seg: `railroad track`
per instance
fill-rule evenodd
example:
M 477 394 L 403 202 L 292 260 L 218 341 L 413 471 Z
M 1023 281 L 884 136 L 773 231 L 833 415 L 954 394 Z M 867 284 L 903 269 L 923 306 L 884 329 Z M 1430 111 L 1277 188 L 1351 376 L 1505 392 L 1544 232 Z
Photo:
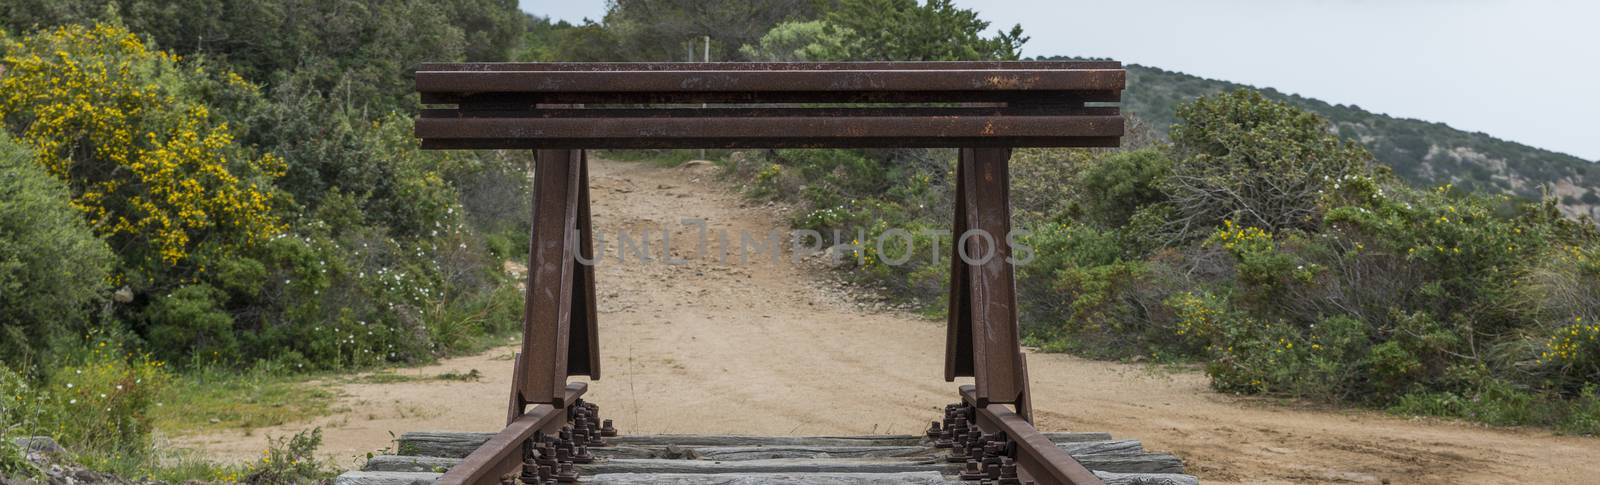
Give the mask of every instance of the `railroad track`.
M 506 428 L 492 435 L 413 433 L 402 439 L 399 456 L 376 457 L 361 471 L 340 476 L 344 484 L 440 483 L 444 485 L 547 484 L 568 482 L 717 484 L 970 482 L 1004 484 L 1194 483 L 1175 456 L 1144 452 L 1139 443 L 1097 434 L 1042 434 L 1032 426 L 1025 354 L 1021 352 L 1010 244 L 1009 161 L 1012 147 L 1118 147 L 1125 121 L 1117 107 L 1127 74 L 1115 61 L 1032 61 L 1018 62 L 671 63 L 508 63 L 422 64 L 414 79 L 423 104 L 450 106 L 424 109 L 414 128 L 424 149 L 535 149 L 534 212 L 521 352 L 515 357 Z M 587 385 L 567 383 L 569 376 L 601 377 L 594 272 L 594 252 L 586 148 L 742 148 L 832 148 L 899 147 L 957 148 L 945 379 L 973 378 L 923 437 L 776 437 L 612 436 L 597 407 L 581 401 Z
M 517 446 L 513 456 L 518 464 L 493 477 L 458 468 L 464 463 L 498 453 L 495 433 L 447 432 L 409 432 L 398 438 L 398 454 L 374 456 L 360 469 L 337 477 L 335 485 L 400 485 L 446 483 L 548 484 L 552 483 L 725 485 L 826 484 L 1021 484 L 1038 482 L 1020 469 L 1017 462 L 1040 450 L 1027 450 L 998 426 L 992 428 L 978 408 L 965 401 L 946 406 L 945 415 L 923 435 L 805 436 L 665 435 L 619 436 L 609 421 L 600 417 L 598 407 L 577 399 L 564 420 L 550 420 L 561 425 L 554 434 L 534 433 L 528 441 L 533 447 Z M 1197 478 L 1186 474 L 1183 462 L 1171 454 L 1147 452 L 1138 440 L 1116 439 L 1106 433 L 1090 432 L 1031 433 L 1022 439 L 1041 440 L 1049 449 L 1069 456 L 1105 484 L 1197 485 Z

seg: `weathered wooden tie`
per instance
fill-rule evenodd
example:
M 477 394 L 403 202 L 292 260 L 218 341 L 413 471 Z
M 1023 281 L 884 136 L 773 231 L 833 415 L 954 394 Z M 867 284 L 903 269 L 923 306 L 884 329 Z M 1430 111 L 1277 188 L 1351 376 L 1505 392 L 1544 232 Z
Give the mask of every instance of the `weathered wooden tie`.
M 950 451 L 934 447 L 928 437 L 907 435 L 823 436 L 644 435 L 607 438 L 610 446 L 590 449 L 597 461 L 576 467 L 583 483 L 637 484 L 658 483 L 699 484 L 963 484 L 959 474 L 963 465 L 946 461 Z M 398 454 L 372 457 L 361 470 L 343 474 L 335 482 L 341 485 L 397 485 L 432 482 L 494 436 L 490 433 L 450 432 L 409 432 L 398 438 Z M 1045 433 L 1041 434 L 1108 484 L 1156 484 L 1189 485 L 1198 483 L 1194 477 L 1185 475 L 1183 462 L 1170 454 L 1147 452 L 1138 440 L 1113 440 L 1108 433 Z

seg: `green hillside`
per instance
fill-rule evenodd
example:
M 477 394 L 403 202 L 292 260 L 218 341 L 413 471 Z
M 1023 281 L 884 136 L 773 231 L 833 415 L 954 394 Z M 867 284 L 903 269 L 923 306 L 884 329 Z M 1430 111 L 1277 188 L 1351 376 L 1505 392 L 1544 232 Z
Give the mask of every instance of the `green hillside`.
M 1600 165 L 1574 156 L 1499 139 L 1487 134 L 1460 130 L 1441 123 L 1394 117 L 1370 112 L 1356 106 L 1339 105 L 1265 88 L 1259 88 L 1140 65 L 1127 65 L 1129 84 L 1123 100 L 1125 111 L 1135 114 L 1157 132 L 1163 134 L 1174 121 L 1176 106 L 1200 97 L 1243 87 L 1258 89 L 1268 97 L 1311 111 L 1331 120 L 1341 136 L 1360 141 L 1383 163 L 1393 168 L 1396 174 L 1416 185 L 1431 186 L 1449 183 L 1464 189 L 1493 193 L 1510 193 L 1529 198 L 1539 198 L 1547 191 L 1561 199 L 1563 210 L 1570 215 L 1586 215 L 1600 219 Z

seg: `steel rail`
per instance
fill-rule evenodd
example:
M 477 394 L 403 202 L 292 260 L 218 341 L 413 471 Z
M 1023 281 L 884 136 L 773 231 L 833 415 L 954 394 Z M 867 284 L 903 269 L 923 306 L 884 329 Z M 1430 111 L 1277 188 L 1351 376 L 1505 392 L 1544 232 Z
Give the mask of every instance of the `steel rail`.
M 964 402 L 976 408 L 976 425 L 986 433 L 1002 433 L 1014 446 L 1014 459 L 1023 483 L 1033 482 L 1038 485 L 1105 485 L 1101 480 L 1065 451 L 1058 447 L 1021 416 L 1002 404 L 979 406 L 975 386 L 964 385 L 959 389 Z
M 568 62 L 479 62 L 457 63 L 422 63 L 417 67 L 417 72 L 438 71 L 705 71 L 815 71 L 838 70 L 946 70 L 951 69 L 976 70 L 1045 69 L 1119 69 L 1123 67 L 1119 61 L 1086 61 L 857 61 L 835 62 Z
M 781 116 L 774 117 L 556 118 L 509 117 L 501 118 L 418 118 L 414 134 L 424 140 L 424 148 L 510 149 L 515 148 L 619 148 L 758 147 L 762 148 L 890 146 L 913 147 L 1009 146 L 1116 146 L 1125 126 L 1121 115 L 977 116 L 953 117 L 901 116 Z
M 572 408 L 572 404 L 587 391 L 587 383 L 569 383 L 565 388 L 564 411 L 548 404 L 535 405 L 516 419 L 440 477 L 435 483 L 439 485 L 499 485 L 501 476 L 519 471 L 523 462 L 523 445 L 539 430 L 551 435 L 565 423 L 565 418 Z
M 537 104 L 586 104 L 593 105 L 612 104 L 635 105 L 641 104 L 762 103 L 933 103 L 957 100 L 964 102 L 990 102 L 1035 104 L 1081 105 L 1085 103 L 1114 103 L 1120 101 L 1120 91 L 1020 91 L 996 90 L 903 91 L 732 91 L 659 92 L 552 92 L 548 93 L 522 92 L 487 93 L 466 91 L 458 92 L 426 92 L 420 94 L 421 103 L 431 105 L 460 105 L 464 107 L 499 107 L 504 106 L 530 108 Z
M 591 93 L 760 91 L 767 92 L 878 92 L 1019 91 L 1109 91 L 1121 89 L 1125 83 L 1125 71 L 1120 69 L 1084 69 L 1062 70 L 1025 69 L 994 70 L 949 69 L 941 70 L 760 71 L 756 70 L 680 71 L 423 71 L 416 74 L 416 91 L 423 93 Z
M 572 108 L 539 107 L 522 109 L 512 109 L 491 107 L 462 109 L 448 108 L 422 109 L 419 115 L 423 119 L 502 118 L 746 118 L 823 117 L 834 118 L 851 117 L 950 118 L 983 116 L 1119 116 L 1120 110 L 1114 107 L 1086 107 L 1055 105 L 1029 106 L 915 106 L 901 107 L 865 106 L 733 106 L 719 107 L 695 107 L 685 106 L 638 108 L 616 107 Z

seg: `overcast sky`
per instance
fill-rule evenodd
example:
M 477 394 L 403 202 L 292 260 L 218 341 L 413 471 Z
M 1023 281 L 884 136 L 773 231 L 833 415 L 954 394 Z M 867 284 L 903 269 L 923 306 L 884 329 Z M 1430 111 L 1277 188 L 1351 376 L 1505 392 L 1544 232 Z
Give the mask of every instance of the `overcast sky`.
M 1020 23 L 1032 40 L 1023 48 L 1026 56 L 1067 55 L 1103 57 L 1280 90 L 1393 115 L 1439 122 L 1593 160 L 1600 158 L 1600 0 L 955 0 L 960 6 L 976 9 L 997 28 Z M 572 21 L 603 16 L 604 0 L 519 0 L 524 11 Z

